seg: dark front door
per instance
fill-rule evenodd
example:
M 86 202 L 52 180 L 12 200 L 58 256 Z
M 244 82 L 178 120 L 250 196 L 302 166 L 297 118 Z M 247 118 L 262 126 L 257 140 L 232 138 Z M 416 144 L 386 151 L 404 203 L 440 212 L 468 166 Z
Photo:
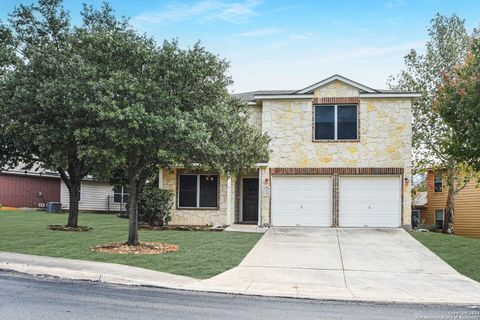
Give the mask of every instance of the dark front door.
M 243 222 L 258 222 L 258 199 L 259 193 L 258 186 L 259 182 L 258 178 L 243 178 L 243 193 L 242 214 L 242 218 Z

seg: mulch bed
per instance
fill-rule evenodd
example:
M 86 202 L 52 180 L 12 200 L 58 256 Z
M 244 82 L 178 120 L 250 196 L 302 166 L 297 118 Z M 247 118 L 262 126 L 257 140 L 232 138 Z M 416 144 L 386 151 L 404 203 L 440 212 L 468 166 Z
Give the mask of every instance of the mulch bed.
M 75 228 L 69 227 L 65 225 L 48 225 L 47 228 L 56 231 L 60 231 L 79 232 L 87 232 L 93 230 L 93 228 L 85 226 L 78 226 Z
M 180 246 L 171 244 L 159 242 L 140 242 L 139 246 L 130 246 L 124 243 L 117 243 L 97 245 L 92 247 L 91 250 L 95 252 L 109 253 L 122 254 L 164 254 L 170 252 L 178 251 Z
M 223 228 L 213 228 L 209 226 L 192 226 L 180 225 L 168 226 L 170 225 L 162 226 L 152 226 L 148 224 L 142 223 L 139 224 L 139 229 L 144 230 L 155 230 L 160 231 L 164 230 L 185 231 L 223 231 Z

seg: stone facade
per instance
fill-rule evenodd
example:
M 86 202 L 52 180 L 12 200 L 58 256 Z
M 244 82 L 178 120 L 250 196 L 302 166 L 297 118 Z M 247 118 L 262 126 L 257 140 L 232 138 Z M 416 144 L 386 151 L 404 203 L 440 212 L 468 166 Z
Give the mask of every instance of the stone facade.
M 218 209 L 185 209 L 177 208 L 178 199 L 177 194 L 177 173 L 178 169 L 174 169 L 170 171 L 164 168 L 163 173 L 163 188 L 174 191 L 175 197 L 175 203 L 172 209 L 172 218 L 171 225 L 212 225 L 218 223 L 224 225 L 231 222 L 227 220 L 227 208 L 228 204 L 227 199 L 227 176 L 219 176 L 219 190 L 218 199 L 219 205 Z M 235 199 L 235 180 L 232 178 L 230 197 L 231 210 L 235 210 L 233 206 Z
M 360 99 L 359 110 L 359 141 L 348 142 L 336 141 L 332 142 L 314 141 L 313 136 L 313 107 L 311 99 L 269 100 L 263 100 L 263 113 L 262 130 L 272 138 L 270 145 L 271 153 L 269 165 L 272 168 L 324 168 L 338 167 L 357 168 L 380 168 L 389 167 L 404 168 L 403 177 L 411 181 L 411 168 L 412 164 L 411 147 L 412 132 L 411 127 L 411 99 L 387 98 L 380 99 L 366 98 Z M 336 81 L 314 91 L 314 97 L 355 97 L 359 95 L 358 89 Z M 406 185 L 403 189 L 403 212 L 410 212 L 411 197 L 410 186 Z M 410 214 L 405 214 L 403 218 L 403 224 L 410 225 Z
M 356 88 L 337 80 L 318 88 L 314 90 L 314 97 L 357 97 L 359 96 L 359 90 Z
M 314 101 L 329 101 L 330 98 L 359 101 L 358 115 L 358 141 L 313 141 L 313 108 L 312 98 L 298 99 L 263 99 L 261 104 L 252 106 L 252 123 L 271 137 L 270 148 L 271 152 L 268 166 L 257 169 L 260 182 L 260 210 L 261 214 L 259 224 L 270 224 L 270 198 L 271 168 L 360 168 L 364 169 L 379 168 L 401 168 L 402 181 L 405 181 L 403 188 L 403 225 L 410 225 L 411 196 L 410 189 L 412 158 L 411 153 L 411 106 L 412 100 L 408 98 L 361 98 L 359 89 L 339 81 L 333 81 L 313 91 Z M 218 210 L 174 210 L 173 224 L 193 224 L 226 223 L 236 218 L 227 219 L 226 188 L 226 177 L 221 177 L 220 182 L 220 206 Z M 233 189 L 240 187 L 238 183 L 232 183 L 231 190 L 234 199 L 229 203 L 233 218 L 238 216 L 239 192 Z M 164 173 L 164 187 L 176 191 L 176 173 Z

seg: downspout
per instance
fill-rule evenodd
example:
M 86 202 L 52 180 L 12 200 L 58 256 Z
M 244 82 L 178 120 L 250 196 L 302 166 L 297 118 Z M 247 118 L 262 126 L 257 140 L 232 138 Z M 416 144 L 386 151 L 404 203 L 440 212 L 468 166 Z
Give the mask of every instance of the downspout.
M 161 189 L 163 188 L 163 168 L 160 167 L 159 169 L 158 180 L 158 188 Z

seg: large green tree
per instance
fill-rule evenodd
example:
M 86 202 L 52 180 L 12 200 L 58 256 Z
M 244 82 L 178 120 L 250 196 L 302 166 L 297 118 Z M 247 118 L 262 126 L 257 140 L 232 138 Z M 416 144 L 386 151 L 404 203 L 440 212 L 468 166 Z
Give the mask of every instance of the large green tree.
M 437 93 L 437 89 L 442 82 L 442 75 L 450 74 L 455 66 L 462 63 L 466 57 L 472 38 L 476 35 L 476 30 L 470 36 L 465 27 L 465 21 L 456 15 L 448 17 L 438 14 L 432 19 L 429 30 L 429 39 L 426 44 L 425 53 L 421 54 L 412 49 L 404 58 L 405 68 L 397 75 L 390 78 L 390 88 L 422 92 L 422 97 L 412 106 L 413 118 L 413 143 L 415 168 L 416 172 L 424 172 L 427 168 L 444 170 L 446 177 L 446 183 L 448 187 L 448 197 L 445 208 L 444 232 L 453 234 L 455 195 L 464 188 L 470 177 L 466 172 L 465 165 L 455 157 L 450 154 L 447 149 L 454 131 L 449 125 L 433 107 L 433 102 Z
M 81 153 L 80 146 L 95 139 L 95 137 L 82 136 L 85 140 L 80 140 L 79 133 L 89 127 L 92 123 L 85 116 L 87 109 L 91 115 L 91 104 L 95 104 L 95 68 L 87 64 L 80 54 L 79 48 L 82 44 L 77 35 L 76 28 L 72 26 L 69 13 L 62 8 L 60 0 L 39 0 L 38 4 L 20 5 L 10 15 L 9 23 L 0 24 L 0 165 L 14 166 L 21 163 L 27 166 L 32 166 L 38 163 L 45 167 L 57 170 L 68 189 L 70 196 L 68 226 L 77 228 L 78 220 L 78 208 L 81 180 L 91 171 L 95 159 Z
M 475 39 L 472 43 L 471 48 L 464 63 L 456 67 L 451 74 L 445 74 L 443 78 L 443 82 L 440 87 L 435 102 L 435 106 L 444 120 L 452 130 L 451 140 L 447 147 L 447 151 L 453 156 L 468 164 L 476 170 L 480 172 L 480 39 Z
M 110 28 L 117 24 L 114 15 L 103 15 L 103 19 L 97 19 L 103 14 L 91 9 L 85 18 L 98 22 L 90 24 L 81 31 L 82 47 L 86 49 L 81 55 L 89 64 L 97 66 L 96 93 L 97 101 L 85 115 L 93 125 L 79 132 L 81 140 L 96 136 L 95 143 L 85 144 L 80 151 L 90 157 L 103 160 L 95 169 L 98 174 L 115 178 L 120 171 L 124 182 L 129 188 L 130 196 L 128 202 L 129 228 L 128 245 L 138 245 L 138 199 L 147 181 L 162 167 L 177 165 L 229 174 L 234 174 L 268 158 L 268 138 L 248 123 L 250 113 L 245 103 L 229 95 L 228 88 L 232 81 L 227 74 L 228 63 L 197 44 L 187 49 L 181 49 L 176 41 L 166 41 L 159 45 L 152 39 L 129 28 Z

